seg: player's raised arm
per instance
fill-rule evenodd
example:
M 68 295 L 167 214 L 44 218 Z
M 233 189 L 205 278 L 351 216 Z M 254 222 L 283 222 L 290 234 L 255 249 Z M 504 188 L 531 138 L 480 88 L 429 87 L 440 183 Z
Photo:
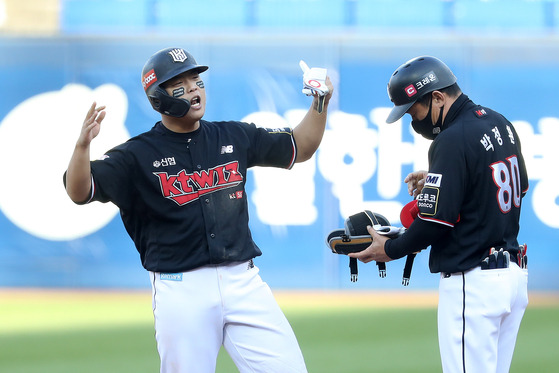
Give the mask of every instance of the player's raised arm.
M 304 74 L 303 79 L 304 84 L 303 93 L 314 96 L 313 101 L 309 110 L 301 122 L 294 128 L 293 133 L 297 146 L 297 156 L 296 163 L 303 162 L 311 158 L 319 146 L 323 136 L 326 124 L 327 112 L 327 108 L 334 89 L 326 70 L 321 68 L 309 68 L 302 60 L 300 64 Z
M 67 193 L 72 200 L 77 203 L 87 201 L 91 188 L 90 151 L 90 146 L 91 142 L 99 133 L 101 123 L 105 116 L 105 106 L 97 106 L 96 102 L 93 102 L 87 113 L 83 123 L 79 138 L 76 143 L 66 174 L 66 189 Z

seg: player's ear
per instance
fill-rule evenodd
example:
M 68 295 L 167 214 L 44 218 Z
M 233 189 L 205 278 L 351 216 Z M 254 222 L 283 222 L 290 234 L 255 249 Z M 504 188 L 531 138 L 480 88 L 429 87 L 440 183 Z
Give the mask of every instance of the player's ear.
M 447 99 L 447 96 L 440 91 L 434 91 L 430 94 L 432 94 L 432 105 L 437 107 L 441 107 L 444 106 Z

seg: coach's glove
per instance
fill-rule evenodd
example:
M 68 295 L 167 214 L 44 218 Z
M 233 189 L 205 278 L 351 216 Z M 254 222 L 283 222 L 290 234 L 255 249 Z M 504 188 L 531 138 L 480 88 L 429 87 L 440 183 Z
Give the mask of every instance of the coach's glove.
M 326 84 L 327 73 L 327 69 L 323 68 L 309 68 L 307 64 L 302 60 L 301 60 L 299 64 L 303 72 L 303 87 L 302 92 L 308 96 L 315 94 L 319 95 L 319 101 L 318 112 L 322 113 L 324 105 L 325 96 L 328 94 L 329 90 Z
M 405 230 L 404 228 L 392 227 L 389 222 L 383 215 L 366 210 L 350 216 L 345 222 L 345 229 L 332 231 L 327 238 L 327 242 L 330 248 L 333 253 L 346 255 L 352 252 L 359 252 L 367 248 L 372 242 L 372 238 L 367 230 L 367 226 L 371 226 L 380 234 L 392 238 L 402 235 Z M 357 260 L 354 258 L 350 258 L 350 262 L 351 282 L 357 281 Z M 386 265 L 382 262 L 377 262 L 380 277 L 386 277 Z

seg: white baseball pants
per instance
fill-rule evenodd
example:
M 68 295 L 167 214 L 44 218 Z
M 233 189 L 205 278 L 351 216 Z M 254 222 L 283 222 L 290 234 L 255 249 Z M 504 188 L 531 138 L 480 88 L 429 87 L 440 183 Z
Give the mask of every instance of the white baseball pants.
M 291 327 L 275 300 L 269 286 L 259 277 L 259 269 L 251 261 L 226 265 L 213 265 L 182 273 L 168 274 L 150 272 L 153 300 L 153 308 L 157 346 L 161 362 L 161 373 L 214 373 L 216 368 L 216 359 L 221 346 L 225 348 L 241 373 L 303 373 L 307 372 L 303 356 Z
M 510 268 L 483 270 L 479 267 L 463 273 L 455 273 L 446 278 L 442 273 L 439 286 L 438 327 L 439 344 L 443 373 L 504 373 L 509 372 L 517 336 L 521 321 L 528 303 L 527 286 L 528 272 L 511 261 Z

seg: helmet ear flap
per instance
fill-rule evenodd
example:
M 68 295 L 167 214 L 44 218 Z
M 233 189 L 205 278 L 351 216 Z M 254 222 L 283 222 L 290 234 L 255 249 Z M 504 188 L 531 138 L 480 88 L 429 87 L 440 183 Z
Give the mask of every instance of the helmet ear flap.
M 159 110 L 161 106 L 161 100 L 154 96 L 148 96 L 148 98 L 154 110 L 159 111 Z
M 148 96 L 150 102 L 154 110 L 166 115 L 179 118 L 185 116 L 189 110 L 191 105 L 189 100 L 176 98 L 169 96 L 165 90 L 159 86 L 154 90 L 154 95 Z

